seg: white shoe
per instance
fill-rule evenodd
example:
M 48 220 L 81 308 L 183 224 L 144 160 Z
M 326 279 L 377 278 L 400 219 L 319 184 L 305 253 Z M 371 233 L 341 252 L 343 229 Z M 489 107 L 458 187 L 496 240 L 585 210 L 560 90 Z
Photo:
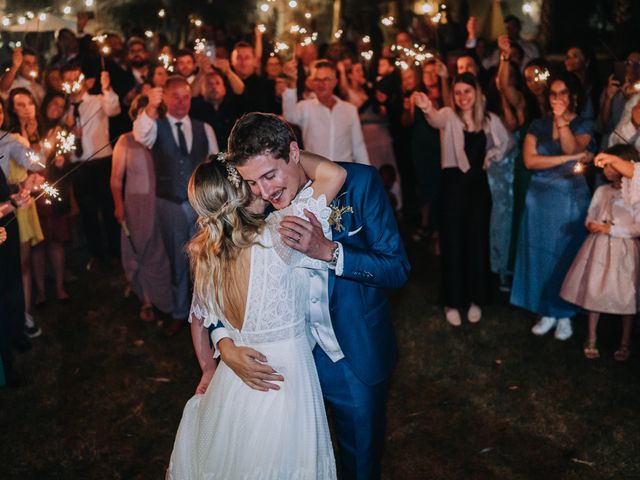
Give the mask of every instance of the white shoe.
M 457 327 L 461 325 L 462 321 L 461 322 L 461 317 L 458 309 L 453 308 L 445 307 L 445 315 L 447 322 L 453 326 Z
M 559 318 L 558 321 L 555 333 L 555 339 L 563 341 L 569 339 L 572 335 L 573 332 L 572 327 L 571 318 Z
M 482 312 L 480 307 L 479 306 L 472 303 L 467 313 L 467 318 L 470 323 L 475 323 L 479 322 L 482 316 Z
M 535 335 L 542 336 L 549 332 L 556 325 L 557 319 L 554 317 L 550 317 L 544 316 L 532 327 L 531 332 Z

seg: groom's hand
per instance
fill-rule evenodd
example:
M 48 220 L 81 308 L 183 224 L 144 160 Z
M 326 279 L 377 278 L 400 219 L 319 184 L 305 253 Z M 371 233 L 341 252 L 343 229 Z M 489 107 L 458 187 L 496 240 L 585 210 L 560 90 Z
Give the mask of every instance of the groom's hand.
M 218 344 L 222 361 L 234 371 L 239 378 L 246 384 L 253 389 L 261 391 L 276 390 L 281 389 L 278 385 L 270 382 L 277 381 L 284 381 L 284 377 L 280 375 L 270 366 L 266 364 L 267 358 L 259 352 L 249 347 L 237 347 L 230 338 L 224 338 Z
M 325 237 L 320 223 L 314 214 L 305 209 L 304 214 L 310 220 L 306 220 L 296 216 L 285 216 L 280 224 L 279 232 L 285 244 L 294 249 L 303 253 L 311 258 L 326 261 L 331 261 L 335 243 L 329 240 Z

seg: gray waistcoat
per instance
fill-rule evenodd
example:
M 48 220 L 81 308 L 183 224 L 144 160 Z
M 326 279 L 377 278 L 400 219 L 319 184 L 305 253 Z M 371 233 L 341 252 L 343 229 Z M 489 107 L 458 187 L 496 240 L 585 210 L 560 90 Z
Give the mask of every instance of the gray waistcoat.
M 156 196 L 178 203 L 186 202 L 188 181 L 195 168 L 208 156 L 208 143 L 203 123 L 197 120 L 191 119 L 193 135 L 193 139 L 191 151 L 187 156 L 181 154 L 179 147 L 175 140 L 171 130 L 171 125 L 167 118 L 157 119 L 157 137 L 152 149 L 152 154 L 156 178 Z

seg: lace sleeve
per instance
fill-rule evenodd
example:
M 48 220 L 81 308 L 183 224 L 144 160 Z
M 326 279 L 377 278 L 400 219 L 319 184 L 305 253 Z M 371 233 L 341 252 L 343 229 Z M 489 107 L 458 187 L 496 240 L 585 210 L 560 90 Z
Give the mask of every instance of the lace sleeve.
M 623 177 L 622 184 L 622 195 L 624 200 L 626 204 L 631 206 L 640 201 L 640 163 L 634 163 L 634 169 L 633 176 L 629 179 Z
M 290 266 L 296 267 L 316 269 L 327 269 L 327 263 L 321 260 L 312 259 L 301 253 L 287 246 L 282 240 L 278 230 L 281 220 L 286 216 L 297 216 L 301 218 L 306 219 L 304 212 L 305 209 L 314 214 L 322 226 L 323 232 L 326 238 L 331 239 L 331 231 L 328 220 L 332 211 L 327 204 L 325 195 L 320 195 L 318 199 L 313 198 L 313 190 L 310 186 L 303 189 L 289 207 L 274 212 L 270 214 L 266 221 L 267 229 L 270 235 L 274 250 L 284 263 Z
M 192 323 L 193 320 L 198 321 L 202 324 L 204 328 L 208 328 L 212 325 L 217 324 L 220 316 L 220 312 L 214 312 L 214 314 L 208 314 L 206 308 L 203 303 L 194 291 L 192 298 L 191 306 L 188 318 L 189 323 Z

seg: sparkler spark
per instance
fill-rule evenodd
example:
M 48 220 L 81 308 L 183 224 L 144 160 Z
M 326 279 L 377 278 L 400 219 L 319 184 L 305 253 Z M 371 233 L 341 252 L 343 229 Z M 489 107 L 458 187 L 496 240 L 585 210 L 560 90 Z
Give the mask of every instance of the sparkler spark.
M 40 156 L 35 152 L 31 150 L 30 150 L 26 152 L 26 156 L 29 161 L 31 165 L 37 165 L 41 167 L 41 168 L 45 168 L 45 166 L 41 161 Z
M 76 148 L 76 137 L 73 133 L 62 130 L 56 134 L 56 155 L 63 155 L 75 152 Z
M 73 82 L 63 82 L 62 87 L 65 94 L 69 94 L 76 93 L 82 89 L 83 84 L 85 77 L 81 73 L 77 80 Z
M 550 73 L 548 69 L 544 68 L 542 69 L 536 68 L 534 71 L 534 81 L 540 83 L 544 83 L 549 79 L 550 75 Z
M 581 174 L 584 172 L 585 168 L 585 164 L 581 162 L 577 162 L 573 167 L 573 173 L 577 174 Z
M 51 199 L 59 201 L 63 201 L 60 196 L 59 190 L 51 185 L 47 182 L 44 182 L 40 187 L 44 195 L 49 198 L 45 199 L 45 203 L 51 205 Z
M 205 51 L 206 47 L 206 39 L 202 38 L 197 38 L 194 43 L 194 52 L 197 54 L 203 53 Z

